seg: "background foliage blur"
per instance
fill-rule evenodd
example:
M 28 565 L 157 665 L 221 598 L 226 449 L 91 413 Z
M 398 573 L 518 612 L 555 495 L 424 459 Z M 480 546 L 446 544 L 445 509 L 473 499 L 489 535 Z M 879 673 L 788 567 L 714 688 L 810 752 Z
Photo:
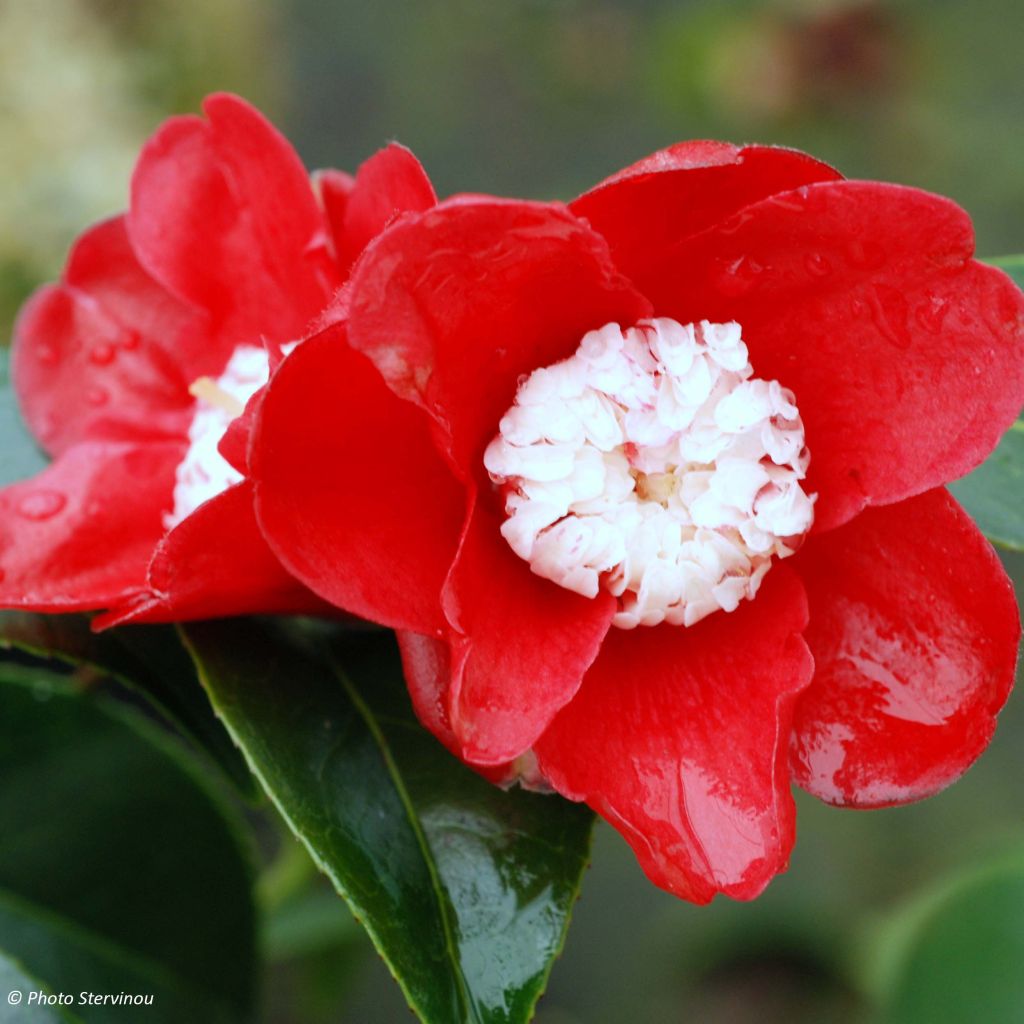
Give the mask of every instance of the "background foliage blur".
M 88 222 L 124 207 L 132 162 L 143 139 L 167 113 L 194 110 L 205 92 L 230 88 L 259 104 L 296 144 L 309 165 L 352 169 L 389 139 L 397 138 L 417 152 L 441 193 L 486 191 L 564 199 L 651 150 L 687 137 L 711 137 L 779 143 L 810 150 L 852 176 L 898 181 L 949 194 L 972 213 L 982 255 L 1024 250 L 1024 85 L 1018 0 L 859 2 L 847 0 L 380 0 L 0 0 L 0 310 L 5 329 L 30 287 L 58 273 L 68 244 Z M 800 798 L 800 838 L 790 870 L 756 904 L 692 908 L 650 888 L 612 830 L 599 826 L 594 862 L 565 952 L 537 1018 L 543 1024 L 866 1020 L 875 996 L 893 986 L 902 951 L 943 932 L 929 911 L 956 890 L 956 876 L 1024 855 L 1024 707 L 1019 698 L 1005 712 L 993 747 L 966 779 L 938 798 L 907 809 L 854 815 Z M 359 1021 L 363 1024 L 404 1019 L 402 999 L 339 903 L 331 898 L 320 932 L 295 929 L 285 914 L 270 915 L 265 944 L 275 963 L 267 994 L 273 1022 Z M 1011 925 L 977 914 L 957 914 L 941 974 L 945 1004 L 971 1018 L 1005 955 L 1023 941 L 1024 905 L 1011 904 Z M 262 890 L 271 908 L 281 887 L 295 888 L 279 869 Z M 1024 1019 L 1024 991 L 1007 994 L 1013 1020 Z M 1021 585 L 1024 560 L 1011 565 Z M 1001 887 L 1011 902 L 1023 890 Z

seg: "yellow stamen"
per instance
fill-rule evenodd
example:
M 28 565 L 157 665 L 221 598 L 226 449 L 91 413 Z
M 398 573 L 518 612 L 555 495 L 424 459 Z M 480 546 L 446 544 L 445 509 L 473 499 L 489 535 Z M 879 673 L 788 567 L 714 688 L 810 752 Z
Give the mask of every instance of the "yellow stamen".
M 234 417 L 241 415 L 244 410 L 244 404 L 233 395 L 218 385 L 213 378 L 206 376 L 197 379 L 189 386 L 189 394 L 211 406 L 222 409 Z

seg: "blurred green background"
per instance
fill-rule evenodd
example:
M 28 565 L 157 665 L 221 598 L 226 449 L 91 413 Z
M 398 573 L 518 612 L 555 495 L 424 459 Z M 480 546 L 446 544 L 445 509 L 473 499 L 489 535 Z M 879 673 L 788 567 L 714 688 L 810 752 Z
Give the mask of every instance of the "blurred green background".
M 415 149 L 442 193 L 486 191 L 565 199 L 645 153 L 683 138 L 710 137 L 779 143 L 807 149 L 853 176 L 899 181 L 951 195 L 972 214 L 984 256 L 1024 251 L 1023 20 L 1019 0 L 908 0 L 904 3 L 520 0 L 121 0 L 0 0 L 0 311 L 6 328 L 29 288 L 58 273 L 67 245 L 88 222 L 124 207 L 131 164 L 142 140 L 167 113 L 196 109 L 205 92 L 236 90 L 260 105 L 292 139 L 309 166 L 354 167 L 394 137 Z M 755 904 L 691 908 L 648 886 L 619 837 L 600 825 L 593 863 L 567 946 L 537 1017 L 540 1024 L 870 1021 L 878 995 L 892 989 L 901 951 L 942 930 L 926 911 L 955 877 L 1024 856 L 1024 705 L 1011 700 L 991 749 L 963 781 L 932 801 L 906 809 L 866 813 L 837 812 L 800 796 L 799 840 L 791 867 Z M 331 901 L 319 940 L 292 941 L 288 919 L 273 917 L 266 941 L 274 963 L 266 985 L 267 1018 L 274 1024 L 344 1021 L 372 1024 L 407 1019 L 403 1000 L 366 942 Z M 944 968 L 944 1000 L 967 1019 L 993 984 L 1006 949 L 1021 948 L 1024 914 L 1019 885 L 1002 887 L 1010 924 L 956 911 L 947 951 L 974 950 L 978 961 L 961 976 Z M 1024 1003 L 1010 1001 L 1005 1020 L 1024 1020 Z M 1021 591 L 1024 558 L 1011 564 Z

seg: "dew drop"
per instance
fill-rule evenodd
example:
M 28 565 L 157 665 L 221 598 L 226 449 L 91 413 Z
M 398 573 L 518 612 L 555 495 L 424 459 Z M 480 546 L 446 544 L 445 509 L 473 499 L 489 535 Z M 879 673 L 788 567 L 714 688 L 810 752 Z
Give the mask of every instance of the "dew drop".
M 939 333 L 950 307 L 950 301 L 937 296 L 929 296 L 927 300 L 915 309 L 915 319 L 922 328 L 931 333 Z
M 46 343 L 39 343 L 34 350 L 38 361 L 46 365 L 52 365 L 56 363 L 58 359 L 58 354 L 56 349 L 53 345 Z
M 121 347 L 129 351 L 135 350 L 139 348 L 141 341 L 141 337 L 138 331 L 131 329 L 127 329 L 124 334 L 121 340 Z
M 109 394 L 106 389 L 99 387 L 95 387 L 88 390 L 86 397 L 89 404 L 95 407 L 100 407 L 106 404 L 109 400 Z
M 747 257 L 742 256 L 737 259 L 720 261 L 715 271 L 715 279 L 719 292 L 728 297 L 737 297 L 746 293 L 752 288 L 763 269 L 757 262 Z
M 17 504 L 17 513 L 23 517 L 35 521 L 41 521 L 51 518 L 65 507 L 67 500 L 65 495 L 53 490 L 39 490 L 24 495 Z
M 99 343 L 91 351 L 89 357 L 92 362 L 97 365 L 107 365 L 111 363 L 115 357 L 115 350 L 112 345 L 105 343 Z
M 822 278 L 831 273 L 831 266 L 828 260 L 820 253 L 809 253 L 805 259 L 805 264 L 808 272 L 817 277 Z

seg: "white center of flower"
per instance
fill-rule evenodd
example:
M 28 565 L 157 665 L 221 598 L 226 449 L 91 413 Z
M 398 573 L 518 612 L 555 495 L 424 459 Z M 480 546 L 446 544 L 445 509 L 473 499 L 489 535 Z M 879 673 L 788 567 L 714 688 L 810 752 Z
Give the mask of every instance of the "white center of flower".
M 525 377 L 483 460 L 504 496 L 506 516 L 500 531 L 511 547 L 539 575 L 590 598 L 602 588 L 619 598 L 614 625 L 625 628 L 666 622 L 690 626 L 716 610 L 731 611 L 755 594 L 773 559 L 793 554 L 812 524 L 814 499 L 800 487 L 809 462 L 802 423 L 791 392 L 777 382 L 756 379 L 737 323 L 685 325 L 661 317 L 624 330 L 614 323 L 587 333 L 574 356 Z
M 242 412 L 247 401 L 269 380 L 269 358 L 265 348 L 243 344 L 236 348 L 221 376 L 217 378 L 200 378 L 189 389 L 196 398 L 196 409 L 189 430 L 189 446 L 186 456 L 177 467 L 173 511 L 165 516 L 165 527 L 170 529 L 192 514 L 201 504 L 242 480 L 242 475 L 224 459 L 218 450 L 218 444 L 232 421 Z

